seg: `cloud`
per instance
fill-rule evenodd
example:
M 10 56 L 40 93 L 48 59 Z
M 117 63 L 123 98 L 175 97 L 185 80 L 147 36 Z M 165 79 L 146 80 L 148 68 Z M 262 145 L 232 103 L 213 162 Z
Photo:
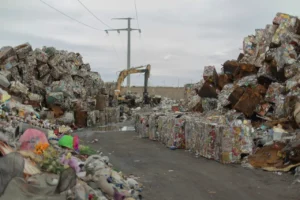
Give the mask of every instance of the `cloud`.
M 168 61 L 169 60 L 174 56 L 170 54 L 168 54 L 164 56 L 164 60 Z

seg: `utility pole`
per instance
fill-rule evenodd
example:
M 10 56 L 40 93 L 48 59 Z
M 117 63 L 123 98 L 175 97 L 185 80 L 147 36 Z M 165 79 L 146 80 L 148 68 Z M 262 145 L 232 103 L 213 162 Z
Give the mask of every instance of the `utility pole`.
M 118 31 L 116 32 L 120 33 L 120 31 L 126 31 L 128 32 L 127 51 L 127 69 L 130 69 L 131 62 L 130 64 L 131 56 L 131 31 L 135 31 L 136 30 L 140 32 L 141 34 L 141 29 L 132 29 L 131 26 L 131 20 L 135 18 L 113 18 L 113 20 L 127 20 L 128 22 L 128 28 L 120 29 L 108 29 L 104 31 L 108 34 L 109 31 Z M 127 92 L 130 88 L 130 75 L 128 75 L 127 78 Z

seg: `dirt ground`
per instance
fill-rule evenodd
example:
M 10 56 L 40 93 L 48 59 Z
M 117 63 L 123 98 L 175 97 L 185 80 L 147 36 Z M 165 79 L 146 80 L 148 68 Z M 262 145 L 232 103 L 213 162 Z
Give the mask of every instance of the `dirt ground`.
M 132 174 L 140 178 L 139 181 L 145 186 L 142 194 L 145 200 L 249 200 L 300 200 L 300 184 L 291 185 L 295 178 L 289 174 L 280 175 L 260 170 L 254 170 L 243 168 L 239 165 L 224 165 L 214 161 L 203 158 L 196 158 L 188 152 L 184 150 L 170 150 L 158 142 L 151 141 L 147 139 L 140 139 L 134 131 L 114 131 L 108 132 L 86 131 L 79 133 L 80 138 L 87 142 L 89 142 L 96 138 L 99 140 L 97 144 L 89 144 L 94 148 L 101 151 L 110 157 L 110 161 L 114 166 L 114 168 L 128 174 Z

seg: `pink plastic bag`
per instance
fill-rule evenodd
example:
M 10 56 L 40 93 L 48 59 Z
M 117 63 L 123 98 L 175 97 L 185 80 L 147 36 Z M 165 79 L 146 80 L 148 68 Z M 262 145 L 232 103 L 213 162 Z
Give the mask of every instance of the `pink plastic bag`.
M 27 129 L 22 136 L 21 135 L 19 142 L 20 140 L 21 145 L 20 149 L 23 150 L 34 150 L 37 143 L 45 143 L 49 144 L 47 139 L 44 133 L 38 130 L 34 129 Z

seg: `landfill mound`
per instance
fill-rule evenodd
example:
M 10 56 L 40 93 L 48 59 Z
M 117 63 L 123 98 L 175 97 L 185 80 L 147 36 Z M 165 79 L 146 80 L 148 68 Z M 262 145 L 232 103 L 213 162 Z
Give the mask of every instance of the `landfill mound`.
M 15 116 L 23 116 L 30 112 L 37 114 L 38 118 L 50 120 L 54 123 L 66 125 L 75 125 L 79 127 L 93 126 L 97 124 L 102 125 L 119 122 L 119 109 L 116 105 L 114 108 L 108 108 L 108 102 L 105 87 L 109 88 L 102 80 L 99 73 L 91 71 L 91 66 L 87 63 L 83 63 L 83 57 L 78 53 L 70 52 L 62 50 L 58 50 L 53 47 L 44 47 L 41 49 L 37 48 L 33 50 L 29 42 L 15 47 L 5 46 L 0 49 L 0 91 L 2 99 L 3 107 L 8 107 L 7 110 L 11 111 L 16 110 Z
M 218 75 L 215 66 L 205 66 L 202 80 L 198 83 L 185 85 L 185 96 L 184 103 L 177 105 L 172 105 L 167 109 L 162 109 L 158 111 L 145 113 L 136 113 L 136 129 L 140 136 L 159 141 L 172 149 L 181 148 L 187 149 L 198 155 L 224 163 L 249 163 L 245 165 L 272 171 L 287 171 L 296 167 L 300 162 L 299 146 L 300 106 L 300 25 L 300 21 L 297 17 L 277 12 L 272 24 L 266 25 L 265 29 L 256 29 L 255 34 L 245 37 L 243 43 L 243 51 L 236 60 L 229 60 L 224 63 L 221 71 Z M 182 112 L 174 112 L 176 107 Z
M 3 47 L 0 51 L 0 155 L 0 200 L 19 199 L 73 199 L 90 200 L 125 199 L 129 200 L 136 199 L 141 199 L 141 186 L 134 176 L 126 176 L 120 172 L 115 171 L 107 156 L 95 151 L 85 144 L 74 132 L 79 128 L 90 126 L 110 124 L 119 122 L 120 110 L 118 106 L 109 105 L 108 96 L 115 84 L 104 84 L 98 72 L 92 72 L 89 64 L 84 64 L 79 53 L 60 51 L 52 47 L 46 47 L 33 50 L 30 44 L 26 43 L 15 47 Z M 96 143 L 97 138 L 91 142 Z

